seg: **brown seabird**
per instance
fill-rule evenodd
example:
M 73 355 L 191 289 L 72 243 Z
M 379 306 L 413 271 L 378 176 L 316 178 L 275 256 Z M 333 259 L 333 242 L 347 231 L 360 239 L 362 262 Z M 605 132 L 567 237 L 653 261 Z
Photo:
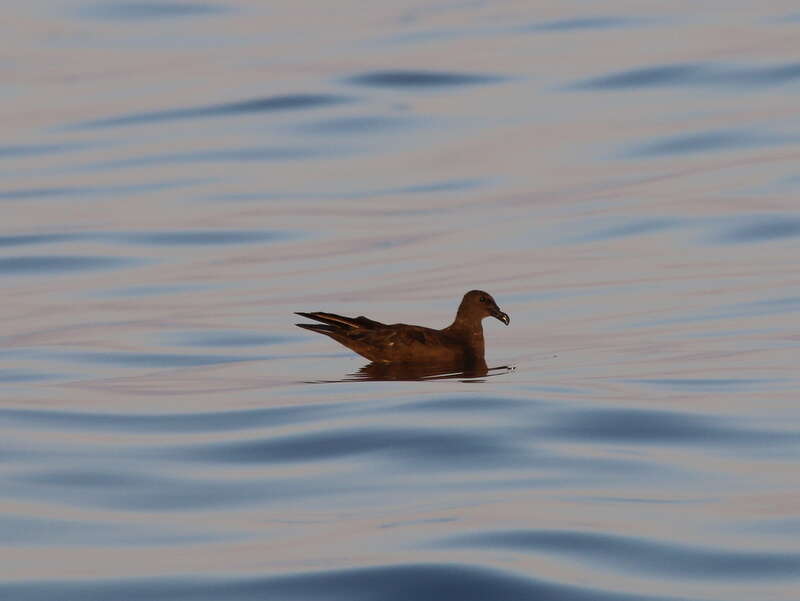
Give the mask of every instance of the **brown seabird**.
M 472 290 L 465 294 L 458 309 L 454 322 L 441 330 L 406 324 L 386 324 L 361 316 L 354 318 L 323 312 L 296 312 L 301 316 L 321 322 L 320 324 L 295 324 L 300 327 L 326 335 L 359 354 L 376 363 L 446 363 L 467 365 L 484 362 L 484 343 L 482 320 L 486 317 L 493 316 L 507 325 L 511 322 L 509 316 L 500 310 L 491 295 L 481 290 Z

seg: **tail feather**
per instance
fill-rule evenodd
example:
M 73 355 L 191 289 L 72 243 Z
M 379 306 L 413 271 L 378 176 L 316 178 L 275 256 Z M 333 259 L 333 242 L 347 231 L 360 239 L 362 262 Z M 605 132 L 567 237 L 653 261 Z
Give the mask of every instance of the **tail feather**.
M 312 331 L 325 334 L 330 334 L 339 332 L 341 330 L 335 326 L 319 324 L 311 324 L 297 323 L 296 326 Z
M 383 324 L 362 316 L 355 318 L 347 317 L 325 312 L 313 312 L 309 313 L 303 312 L 296 312 L 298 315 L 321 322 L 340 329 L 367 328 L 373 328 L 382 326 Z

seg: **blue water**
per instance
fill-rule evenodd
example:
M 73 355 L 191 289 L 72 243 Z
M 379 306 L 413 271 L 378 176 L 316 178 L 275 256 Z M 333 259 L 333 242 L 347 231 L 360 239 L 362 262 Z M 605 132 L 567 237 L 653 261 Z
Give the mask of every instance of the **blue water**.
M 316 600 L 795 601 L 800 597 L 800 404 L 800 317 L 798 169 L 800 71 L 793 41 L 800 23 L 793 3 L 713 2 L 704 6 L 544 5 L 501 3 L 299 5 L 290 3 L 37 0 L 8 8 L 5 38 L 0 189 L 0 598 L 12 600 Z M 295 327 L 295 312 L 320 310 L 437 327 L 449 324 L 463 292 L 488 289 L 512 319 L 510 327 L 486 320 L 487 371 L 373 365 L 322 336 Z

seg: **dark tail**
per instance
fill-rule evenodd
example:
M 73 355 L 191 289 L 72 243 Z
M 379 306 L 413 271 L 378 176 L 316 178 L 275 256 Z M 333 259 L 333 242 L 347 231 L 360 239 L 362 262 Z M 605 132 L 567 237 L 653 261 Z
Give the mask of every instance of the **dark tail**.
M 323 333 L 350 330 L 358 328 L 363 329 L 374 329 L 385 325 L 381 323 L 362 316 L 352 318 L 324 312 L 314 312 L 310 313 L 302 312 L 296 312 L 296 314 L 317 321 L 322 322 L 325 326 L 317 324 L 295 324 L 306 329 Z
M 296 326 L 312 331 L 324 334 L 330 335 L 336 333 L 341 332 L 341 329 L 334 326 L 319 324 L 309 324 L 297 323 Z
M 323 322 L 314 324 L 299 323 L 295 325 L 302 328 L 328 336 L 347 346 L 351 336 L 360 336 L 359 330 L 363 331 L 362 323 L 358 320 L 363 319 L 369 322 L 366 318 L 350 318 L 329 313 L 317 312 L 312 313 L 298 312 L 296 314 L 308 318 Z

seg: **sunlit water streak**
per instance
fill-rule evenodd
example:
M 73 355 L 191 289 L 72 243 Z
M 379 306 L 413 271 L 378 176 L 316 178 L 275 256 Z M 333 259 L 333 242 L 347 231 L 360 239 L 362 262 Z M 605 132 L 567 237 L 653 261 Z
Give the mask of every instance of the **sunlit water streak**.
M 420 5 L 340 2 L 313 15 L 291 3 L 38 0 L 6 10 L 14 26 L 4 31 L 4 137 L 0 150 L 0 284 L 0 598 L 18 601 L 115 599 L 636 600 L 795 600 L 800 586 L 800 409 L 798 405 L 800 214 L 797 210 L 800 70 L 795 52 L 796 6 L 787 2 L 663 6 L 628 14 L 621 3 L 588 10 L 583 2 L 532 8 L 524 3 Z M 464 290 L 487 288 L 514 320 L 508 329 L 486 322 L 487 370 L 369 365 L 339 345 L 294 328 L 293 311 L 325 310 L 436 327 L 447 325 Z

